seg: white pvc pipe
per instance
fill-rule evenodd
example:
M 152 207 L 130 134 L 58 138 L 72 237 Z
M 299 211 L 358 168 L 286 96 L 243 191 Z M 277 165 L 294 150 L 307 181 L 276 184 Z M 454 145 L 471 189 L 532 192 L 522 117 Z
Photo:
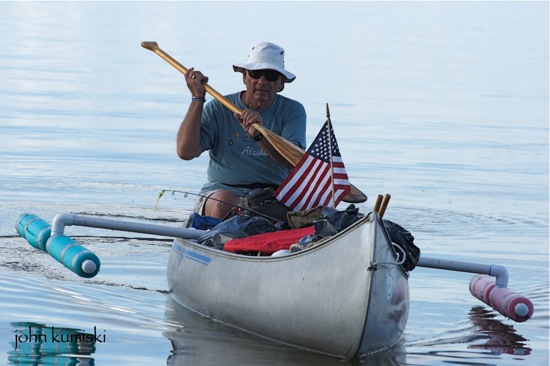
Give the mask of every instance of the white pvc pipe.
M 64 235 L 65 226 L 81 226 L 115 230 L 133 232 L 172 237 L 191 239 L 198 239 L 206 231 L 186 228 L 152 224 L 103 218 L 92 216 L 67 213 L 62 213 L 55 216 L 52 222 L 51 237 L 59 235 Z
M 508 283 L 508 273 L 505 267 L 500 265 L 488 265 L 465 262 L 447 260 L 425 257 L 421 256 L 416 266 L 440 269 L 464 272 L 480 274 L 485 274 L 496 277 L 495 284 L 500 287 L 507 287 Z

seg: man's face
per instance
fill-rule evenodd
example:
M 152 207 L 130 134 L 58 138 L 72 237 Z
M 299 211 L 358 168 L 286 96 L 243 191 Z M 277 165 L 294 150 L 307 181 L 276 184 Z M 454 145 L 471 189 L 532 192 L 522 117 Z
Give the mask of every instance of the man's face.
M 268 107 L 272 104 L 276 94 L 282 87 L 284 83 L 282 75 L 274 70 L 265 69 L 267 70 L 247 70 L 243 75 L 243 80 L 246 86 L 247 92 L 245 103 L 249 107 L 253 109 L 264 109 Z

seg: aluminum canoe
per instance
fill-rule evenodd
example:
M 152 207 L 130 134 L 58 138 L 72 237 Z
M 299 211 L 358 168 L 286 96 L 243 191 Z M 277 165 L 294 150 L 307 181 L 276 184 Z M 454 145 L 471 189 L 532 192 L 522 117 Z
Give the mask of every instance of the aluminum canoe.
M 206 317 L 274 341 L 307 350 L 347 359 L 353 359 L 382 351 L 396 344 L 402 336 L 408 318 L 409 304 L 408 275 L 397 262 L 398 256 L 377 213 L 373 212 L 335 236 L 324 239 L 315 246 L 305 250 L 279 257 L 259 257 L 236 254 L 210 248 L 186 239 L 174 239 L 168 262 L 168 282 L 171 296 L 182 305 Z

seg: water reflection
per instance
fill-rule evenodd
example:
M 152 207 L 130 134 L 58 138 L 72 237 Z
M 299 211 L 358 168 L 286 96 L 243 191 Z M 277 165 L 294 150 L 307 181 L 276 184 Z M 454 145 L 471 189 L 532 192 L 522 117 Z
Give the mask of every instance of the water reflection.
M 12 350 L 8 352 L 8 364 L 19 365 L 94 365 L 94 360 L 91 356 L 95 351 L 95 346 L 96 340 L 104 341 L 105 334 L 90 333 L 86 333 L 79 329 L 54 327 L 36 323 L 28 322 L 12 322 L 14 336 L 11 344 Z
M 479 360 L 484 360 L 483 365 L 500 365 L 509 364 L 509 358 L 505 355 L 511 355 L 514 360 L 525 360 L 532 361 L 528 364 L 539 364 L 534 360 L 528 358 L 532 350 L 525 346 L 528 342 L 525 338 L 518 334 L 512 325 L 508 325 L 497 319 L 503 317 L 494 311 L 481 306 L 474 306 L 468 314 L 469 323 L 455 329 L 449 329 L 444 333 L 436 335 L 433 339 L 414 341 L 407 345 L 408 349 L 407 355 L 409 360 L 413 364 L 424 364 L 429 365 L 447 363 L 469 366 L 480 365 Z M 461 348 L 456 345 L 467 344 L 467 350 Z M 413 351 L 416 347 L 420 347 L 419 352 Z
M 171 366 L 190 365 L 211 365 L 215 364 L 234 365 L 252 364 L 259 365 L 303 365 L 307 364 L 320 366 L 327 365 L 379 366 L 404 365 L 406 357 L 404 343 L 402 342 L 389 350 L 359 360 L 346 362 L 338 358 L 307 352 L 287 346 L 268 341 L 239 330 L 202 317 L 182 306 L 168 296 L 166 307 L 166 320 L 173 325 L 172 329 L 164 333 L 165 337 L 169 339 L 172 344 L 172 354 L 168 357 L 167 364 Z
M 488 310 L 483 307 L 480 306 L 472 308 L 468 316 L 472 323 L 480 328 L 481 332 L 487 339 L 483 344 L 473 344 L 467 347 L 470 349 L 476 349 L 487 350 L 496 355 L 505 354 L 525 356 L 531 354 L 531 348 L 526 347 L 527 340 L 517 333 L 512 325 L 505 324 L 498 320 L 495 312 Z

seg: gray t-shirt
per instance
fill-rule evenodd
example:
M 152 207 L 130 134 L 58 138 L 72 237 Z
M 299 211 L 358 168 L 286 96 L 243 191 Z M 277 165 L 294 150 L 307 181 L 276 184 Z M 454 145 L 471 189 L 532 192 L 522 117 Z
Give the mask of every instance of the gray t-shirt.
M 233 189 L 225 185 L 247 185 L 259 183 L 264 184 L 279 185 L 291 171 L 270 158 L 253 138 L 243 129 L 230 110 L 216 100 L 212 100 L 204 106 L 201 123 L 201 147 L 203 151 L 209 151 L 210 160 L 207 171 L 208 182 L 204 185 L 201 191 L 216 189 L 230 189 L 241 195 L 247 192 L 239 189 Z M 258 111 L 263 119 L 263 126 L 268 129 L 300 147 L 305 150 L 306 114 L 305 109 L 299 102 L 280 95 L 276 95 L 273 104 L 266 109 Z M 225 96 L 226 98 L 241 109 L 247 108 L 242 102 L 240 96 L 241 92 Z

